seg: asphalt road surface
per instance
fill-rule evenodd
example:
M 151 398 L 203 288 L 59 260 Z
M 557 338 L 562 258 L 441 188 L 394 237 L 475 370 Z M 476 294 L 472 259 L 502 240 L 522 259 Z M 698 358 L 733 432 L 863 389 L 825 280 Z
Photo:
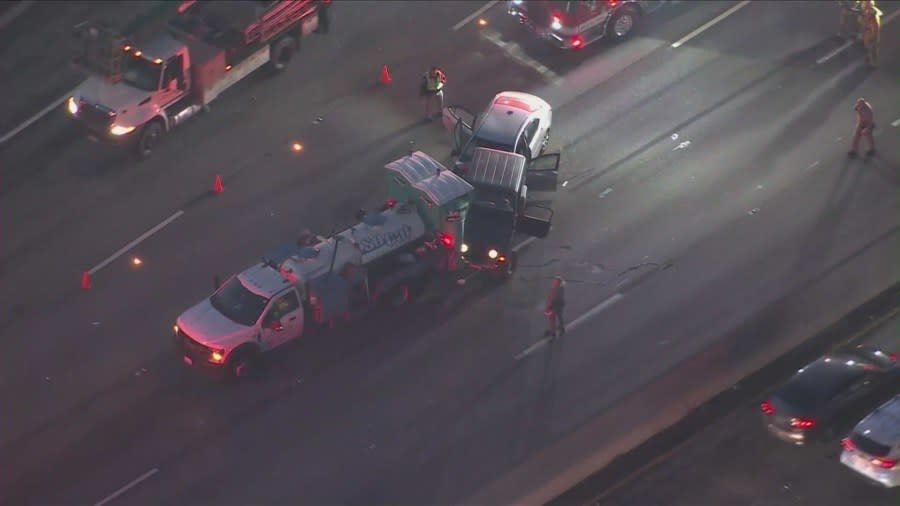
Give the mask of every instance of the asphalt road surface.
M 851 504 L 871 506 L 889 506 L 898 504 L 900 492 L 871 484 L 838 462 L 841 449 L 838 442 L 801 447 L 787 445 L 768 434 L 761 423 L 757 402 L 750 402 L 720 419 L 645 472 L 635 476 L 624 486 L 600 499 L 597 504 L 605 506 L 686 506 L 719 504 L 737 506 L 765 505 L 778 506 L 841 506 Z M 900 318 L 895 317 L 865 337 L 863 341 L 894 351 L 899 350 Z
M 887 8 L 880 69 L 864 69 L 859 49 L 832 38 L 837 13 L 818 2 L 670 2 L 648 19 L 641 36 L 615 47 L 592 46 L 577 54 L 558 54 L 525 34 L 498 4 L 483 13 L 488 25 L 460 24 L 478 5 L 469 2 L 336 2 L 331 34 L 304 40 L 302 56 L 277 79 L 254 75 L 173 134 L 149 161 L 139 163 L 80 138 L 58 109 L 0 147 L 0 262 L 2 374 L 0 402 L 9 407 L 0 440 L 4 469 L 0 489 L 13 504 L 94 503 L 113 497 L 120 504 L 321 503 L 537 503 L 555 495 L 746 374 L 900 278 L 897 192 L 900 143 L 896 143 L 897 30 Z M 293 239 L 304 226 L 325 233 L 350 222 L 356 209 L 381 203 L 382 165 L 415 147 L 443 158 L 449 152 L 449 140 L 438 123 L 424 123 L 417 95 L 419 76 L 433 63 L 449 73 L 447 101 L 480 109 L 500 89 L 539 93 L 555 107 L 552 145 L 563 150 L 563 187 L 554 198 L 555 226 L 550 238 L 523 246 L 517 277 L 493 292 L 472 285 L 440 302 L 304 340 L 277 354 L 266 378 L 233 388 L 211 383 L 183 369 L 169 339 L 173 318 L 212 289 L 212 279 L 245 268 L 273 245 Z M 880 153 L 869 162 L 845 160 L 855 98 L 866 95 L 878 111 Z M 569 333 L 551 345 L 542 341 L 541 299 L 556 273 L 569 278 Z M 394 82 L 385 88 L 376 84 L 381 66 L 387 64 Z M 90 291 L 79 290 L 80 274 L 94 269 Z M 140 236 L 145 239 L 111 262 L 105 260 Z M 223 176 L 225 192 L 211 195 L 214 175 Z

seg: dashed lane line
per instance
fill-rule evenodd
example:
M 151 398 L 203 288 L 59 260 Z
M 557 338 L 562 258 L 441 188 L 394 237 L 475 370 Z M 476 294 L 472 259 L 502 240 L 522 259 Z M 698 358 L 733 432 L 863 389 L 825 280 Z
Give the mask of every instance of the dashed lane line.
M 750 0 L 744 0 L 724 12 L 696 29 L 677 41 L 671 44 L 671 48 L 678 48 L 731 15 L 751 3 Z
M 161 230 L 168 225 L 183 215 L 185 211 L 179 210 L 168 218 L 147 231 L 136 239 L 132 241 L 104 260 L 88 271 L 90 276 L 99 271 L 126 253 L 145 240 Z
M 152 477 L 159 472 L 159 468 L 153 468 L 130 482 L 114 492 L 102 500 L 95 504 L 95 506 L 104 506 L 113 501 L 141 483 Z
M 491 0 L 452 27 L 452 31 L 457 31 L 464 26 L 499 2 L 499 0 Z
M 625 297 L 620 293 L 615 293 L 574 320 L 565 326 L 567 333 L 583 324 L 604 310 L 612 306 Z M 518 361 L 528 356 L 541 349 L 545 346 L 550 343 L 553 338 L 549 337 L 544 337 L 524 350 L 514 357 L 514 360 Z

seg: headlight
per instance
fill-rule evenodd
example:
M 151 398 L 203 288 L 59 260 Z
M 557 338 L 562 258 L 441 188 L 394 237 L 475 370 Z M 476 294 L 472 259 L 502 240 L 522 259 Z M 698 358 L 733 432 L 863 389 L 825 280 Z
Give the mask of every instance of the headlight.
M 562 28 L 561 21 L 559 17 L 554 16 L 550 25 L 552 30 L 559 30 Z
M 492 249 L 488 251 L 488 254 L 489 258 L 494 259 L 496 259 L 497 258 L 499 254 L 497 250 L 493 249 Z
M 79 108 L 78 104 L 75 99 L 74 97 L 70 97 L 67 101 L 67 108 L 70 114 L 75 115 L 77 115 Z
M 179 329 L 178 325 L 173 325 L 173 330 L 176 335 L 178 334 L 180 329 Z
M 209 362 L 217 364 L 223 363 L 225 358 L 225 349 L 211 349 L 210 357 L 209 358 Z
M 522 4 L 522 0 L 512 0 L 512 4 L 516 5 L 520 5 Z
M 135 130 L 135 126 L 128 126 L 114 125 L 110 127 L 110 134 L 116 136 L 120 136 L 128 134 Z
M 468 245 L 464 243 L 462 243 L 460 247 L 460 253 L 467 253 L 469 249 Z

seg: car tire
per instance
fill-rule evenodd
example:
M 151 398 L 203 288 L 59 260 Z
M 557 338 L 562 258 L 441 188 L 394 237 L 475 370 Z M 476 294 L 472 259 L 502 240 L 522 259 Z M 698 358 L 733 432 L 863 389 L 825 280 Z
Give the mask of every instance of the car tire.
M 226 373 L 227 379 L 233 382 L 244 380 L 252 376 L 258 365 L 258 352 L 250 348 L 241 348 L 232 353 L 226 363 Z
M 623 6 L 616 12 L 607 24 L 607 37 L 613 42 L 618 42 L 626 39 L 634 33 L 640 22 L 641 18 L 640 12 L 635 8 L 631 6 Z
M 298 43 L 296 38 L 290 35 L 285 35 L 271 45 L 269 67 L 274 73 L 280 73 L 286 70 L 298 48 Z
M 149 158 L 154 150 L 161 140 L 165 132 L 164 126 L 161 120 L 155 119 L 147 123 L 140 131 L 135 148 L 137 156 L 141 159 Z

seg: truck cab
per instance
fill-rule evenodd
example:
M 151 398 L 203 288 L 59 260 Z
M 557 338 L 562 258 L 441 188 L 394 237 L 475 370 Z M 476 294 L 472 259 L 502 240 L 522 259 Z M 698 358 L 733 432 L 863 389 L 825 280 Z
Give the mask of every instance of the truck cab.
M 507 7 L 509 14 L 515 16 L 521 24 L 527 27 L 539 37 L 562 49 L 580 49 L 596 41 L 604 39 L 619 41 L 631 36 L 637 28 L 645 13 L 653 10 L 665 2 L 658 0 L 654 1 L 642 0 L 510 0 Z
M 474 198 L 469 208 L 466 227 L 460 250 L 462 261 L 472 270 L 492 273 L 500 279 L 509 279 L 517 267 L 517 257 L 513 242 L 516 234 L 545 239 L 551 227 L 553 211 L 548 207 L 528 202 L 528 191 L 539 192 L 553 192 L 557 190 L 559 154 L 555 153 L 541 156 L 529 163 L 523 155 L 492 149 L 479 147 L 474 149 L 469 167 L 464 177 L 474 188 Z
M 256 355 L 276 348 L 302 335 L 304 328 L 303 286 L 290 283 L 276 270 L 265 264 L 259 264 L 231 277 L 210 296 L 192 307 L 179 316 L 174 327 L 176 343 L 185 364 L 234 377 L 246 376 Z

